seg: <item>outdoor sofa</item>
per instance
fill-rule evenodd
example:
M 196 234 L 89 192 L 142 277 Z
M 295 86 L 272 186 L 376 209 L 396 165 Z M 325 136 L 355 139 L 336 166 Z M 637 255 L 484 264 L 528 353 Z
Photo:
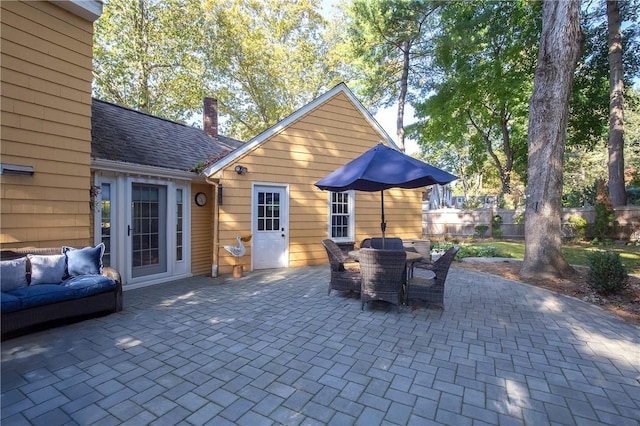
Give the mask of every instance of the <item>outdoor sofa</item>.
M 97 246 L 78 249 L 69 247 L 55 248 L 21 249 L 0 250 L 0 275 L 1 295 L 0 302 L 2 339 L 13 337 L 39 327 L 48 327 L 93 316 L 101 315 L 121 311 L 123 306 L 122 285 L 120 274 L 115 269 L 102 266 L 103 244 Z

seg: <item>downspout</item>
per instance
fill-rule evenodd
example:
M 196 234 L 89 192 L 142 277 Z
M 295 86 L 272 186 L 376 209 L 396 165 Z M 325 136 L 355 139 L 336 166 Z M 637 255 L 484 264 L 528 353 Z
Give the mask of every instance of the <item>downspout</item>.
M 218 198 L 220 179 L 213 179 L 206 177 L 205 179 L 207 183 L 211 185 L 215 188 L 213 200 L 214 203 L 213 208 L 211 225 L 212 245 L 212 258 L 211 273 L 212 277 L 218 277 L 219 257 L 219 205 Z

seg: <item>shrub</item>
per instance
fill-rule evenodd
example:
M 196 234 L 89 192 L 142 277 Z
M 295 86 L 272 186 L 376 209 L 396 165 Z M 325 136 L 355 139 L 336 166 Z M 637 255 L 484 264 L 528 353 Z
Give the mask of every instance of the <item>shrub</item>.
M 503 232 L 501 228 L 501 226 L 503 222 L 503 218 L 499 215 L 494 215 L 492 218 L 492 236 L 496 238 L 501 238 L 503 234 Z
M 483 238 L 485 235 L 489 227 L 488 225 L 482 224 L 480 225 L 476 225 L 474 228 L 476 237 Z
M 513 219 L 513 223 L 516 224 L 524 224 L 525 222 L 525 212 L 523 211 L 514 216 Z
M 568 237 L 576 241 L 583 240 L 586 235 L 587 221 L 580 216 L 571 216 L 564 225 L 563 229 L 566 237 Z
M 587 278 L 587 282 L 595 291 L 604 296 L 618 293 L 624 290 L 628 284 L 628 274 L 624 266 L 621 261 L 619 253 L 603 251 L 594 251 L 588 255 L 589 272 Z
M 502 253 L 495 247 L 491 246 L 476 246 L 463 243 L 459 244 L 452 244 L 447 242 L 443 243 L 436 242 L 431 245 L 432 250 L 440 250 L 445 251 L 454 245 L 459 247 L 459 250 L 456 256 L 456 259 L 460 259 L 468 257 L 504 257 L 508 258 L 513 256 Z
M 615 215 L 604 180 L 598 180 L 597 185 L 597 195 L 595 207 L 595 221 L 593 227 L 593 231 L 595 236 L 601 239 L 610 238 L 617 232 L 617 223 L 615 220 Z

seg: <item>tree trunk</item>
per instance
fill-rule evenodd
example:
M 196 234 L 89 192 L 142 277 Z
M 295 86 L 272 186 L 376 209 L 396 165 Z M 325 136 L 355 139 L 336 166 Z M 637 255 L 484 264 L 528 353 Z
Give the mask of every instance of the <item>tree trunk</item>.
M 622 55 L 621 27 L 621 19 L 617 0 L 606 0 L 607 10 L 608 32 L 610 83 L 610 110 L 608 148 L 608 161 L 609 193 L 613 206 L 626 206 L 626 198 L 624 176 L 624 136 L 623 117 L 624 89 Z
M 580 26 L 580 0 L 562 1 L 545 0 L 543 6 L 543 22 L 538 60 L 530 103 L 528 127 L 528 172 L 527 203 L 525 217 L 525 253 L 520 275 L 524 277 L 561 277 L 573 270 L 561 254 L 561 208 L 563 157 L 566 138 L 569 100 L 573 81 L 574 70 L 582 48 L 583 36 Z
M 403 61 L 402 72 L 400 83 L 400 90 L 398 100 L 397 127 L 397 145 L 402 152 L 405 152 L 405 140 L 404 117 L 404 111 L 408 89 L 408 78 L 410 63 L 410 53 L 411 43 L 405 40 L 402 44 Z

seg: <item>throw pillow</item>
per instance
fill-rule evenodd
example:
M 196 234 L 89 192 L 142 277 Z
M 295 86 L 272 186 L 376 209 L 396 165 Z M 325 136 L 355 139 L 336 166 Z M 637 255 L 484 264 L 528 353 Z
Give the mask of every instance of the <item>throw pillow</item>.
M 26 276 L 27 268 L 27 257 L 22 257 L 22 258 L 11 260 L 0 261 L 0 287 L 3 292 L 12 290 L 20 287 L 24 287 L 28 286 L 27 275 Z
M 94 274 L 100 274 L 102 270 L 102 258 L 105 247 L 103 242 L 94 247 L 86 247 L 81 249 L 77 249 L 70 247 L 63 247 L 62 252 L 66 255 L 67 261 L 67 270 L 68 276 L 74 276 Z
M 46 284 L 56 284 L 61 283 L 65 275 L 65 255 L 35 255 L 29 254 L 28 257 L 31 263 L 31 285 Z

